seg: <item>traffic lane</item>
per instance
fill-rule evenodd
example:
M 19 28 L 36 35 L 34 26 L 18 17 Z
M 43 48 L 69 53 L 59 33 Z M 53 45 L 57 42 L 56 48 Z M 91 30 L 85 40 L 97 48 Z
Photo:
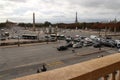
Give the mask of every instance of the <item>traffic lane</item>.
M 47 59 L 51 59 L 57 57 L 63 56 L 65 55 L 69 55 L 69 52 L 72 52 L 68 50 L 67 51 L 61 52 L 57 51 L 56 46 L 57 48 L 58 44 L 45 44 L 47 45 L 42 45 L 30 46 L 22 47 L 10 48 L 0 49 L 0 57 L 1 55 L 4 59 L 4 63 L 7 64 L 3 66 L 3 69 L 1 66 L 1 70 L 4 69 L 8 68 L 12 68 L 12 67 L 21 65 L 26 64 L 33 62 L 37 62 L 46 60 Z
M 73 48 L 69 48 L 68 50 L 64 51 L 57 51 L 57 46 L 60 44 L 47 44 L 45 45 L 40 45 L 32 46 L 22 47 L 12 48 L 8 48 L 3 51 L 4 52 L 2 56 L 4 59 L 4 63 L 1 68 L 1 70 L 11 68 L 13 67 L 22 65 L 31 63 L 45 61 L 47 59 L 51 59 L 55 58 L 64 57 L 66 55 L 75 54 L 72 52 Z M 79 54 L 82 54 L 87 53 L 92 51 L 90 50 L 96 50 L 98 49 L 94 49 L 93 47 L 85 47 L 81 48 L 75 49 L 76 54 L 78 52 L 82 52 Z M 15 50 L 13 53 L 12 50 L 13 50 L 15 49 Z
M 41 69 L 39 68 L 42 67 L 42 64 L 33 64 L 35 65 L 21 67 L 19 68 L 15 67 L 17 68 L 7 69 L 9 70 L 0 71 L 0 80 L 8 80 L 19 77 L 27 75 L 29 75 L 37 73 L 37 69 Z
M 48 45 L 47 46 L 41 45 L 43 46 L 39 45 L 41 46 L 32 46 L 26 47 L 12 48 L 2 49 L 0 52 L 1 54 L 0 55 L 5 57 L 3 58 L 7 60 L 6 64 L 7 63 L 12 63 L 20 61 L 18 62 L 21 62 L 17 64 L 20 64 L 22 62 L 27 62 L 28 59 L 28 61 L 32 59 L 31 58 L 39 57 L 39 59 L 43 59 L 41 60 L 46 59 L 43 57 L 49 56 L 54 53 L 53 49 L 52 47 Z M 54 56 L 56 54 L 52 55 Z M 48 49 L 45 49 L 46 48 Z
M 57 51 L 55 54 L 57 54 L 58 56 L 56 56 L 54 57 L 51 55 L 51 53 L 50 54 L 52 57 L 49 56 L 46 58 L 41 59 L 38 55 L 32 55 L 32 56 L 25 57 L 18 61 L 10 62 L 10 64 L 14 65 L 15 64 L 16 66 L 17 62 L 19 62 L 18 66 L 21 63 L 21 66 L 22 64 L 28 64 L 28 63 L 32 63 L 32 62 L 34 63 L 34 62 L 41 62 L 41 61 L 44 61 L 48 59 L 53 59 L 53 58 L 56 58 L 56 59 L 60 57 L 64 57 L 65 55 L 69 56 L 70 54 L 74 54 L 72 51 L 73 48 L 70 48 L 67 50 L 66 51 L 57 51 L 57 49 L 55 49 Z M 80 54 L 85 54 L 85 53 L 92 52 L 92 51 L 89 50 L 93 50 L 93 51 L 97 49 L 95 49 L 93 47 L 87 47 L 87 50 L 86 47 L 83 48 L 75 49 L 75 52 Z M 86 52 L 86 51 L 88 51 Z M 80 53 L 79 53 L 80 52 Z M 43 56 L 44 57 L 44 56 Z M 46 57 L 46 56 L 45 56 Z M 22 62 L 22 63 L 21 62 Z M 15 63 L 16 63 L 16 64 Z
M 46 59 L 50 59 L 55 58 L 64 57 L 66 55 L 72 54 L 72 49 L 69 49 L 65 51 L 57 51 L 57 48 L 55 48 L 59 45 L 50 44 L 48 47 L 48 45 L 44 46 L 46 45 L 38 46 L 39 45 L 32 47 L 34 46 L 26 47 L 12 48 L 11 47 L 9 52 L 8 50 L 9 48 L 3 50 L 2 54 L 3 54 L 5 55 L 1 55 L 4 61 L 4 63 L 2 60 L 2 63 L 1 70 L 11 68 L 13 67 L 22 65 L 31 63 L 45 61 Z M 13 53 L 12 50 L 13 50 L 15 49 L 15 50 Z
M 1 55 L 6 55 L 7 56 L 7 55 L 10 55 L 9 57 L 12 57 L 12 56 L 15 57 L 16 55 L 19 56 L 19 57 L 23 55 L 27 56 L 26 55 L 30 55 L 33 54 L 33 52 L 37 51 L 40 52 L 40 50 L 44 50 L 44 51 L 47 51 L 48 49 L 52 49 L 54 46 L 58 44 L 45 44 L 45 45 L 23 46 L 23 47 L 14 47 L 14 48 L 3 48 L 3 49 L 0 48 L 0 53 Z M 21 54 L 18 54 L 21 53 Z M 45 50 L 45 49 L 47 49 Z M 11 54 L 11 55 L 10 54 Z

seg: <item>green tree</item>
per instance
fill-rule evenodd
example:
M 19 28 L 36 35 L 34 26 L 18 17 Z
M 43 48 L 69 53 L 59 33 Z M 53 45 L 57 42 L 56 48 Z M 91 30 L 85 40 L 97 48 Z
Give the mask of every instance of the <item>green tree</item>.
M 46 21 L 45 20 L 44 26 L 49 27 L 47 26 L 52 25 L 50 22 Z

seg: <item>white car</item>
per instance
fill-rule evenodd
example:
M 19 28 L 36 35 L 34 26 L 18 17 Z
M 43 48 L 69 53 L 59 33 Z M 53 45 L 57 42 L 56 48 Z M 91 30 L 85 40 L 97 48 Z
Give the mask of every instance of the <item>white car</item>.
M 92 35 L 90 37 L 92 40 L 96 40 L 98 37 L 96 35 Z
M 80 37 L 80 35 L 75 35 L 76 38 Z
M 86 41 L 92 42 L 92 40 L 91 39 L 86 37 L 85 40 Z
M 120 52 L 120 49 L 118 49 L 118 52 Z
M 118 48 L 120 48 L 120 40 L 115 40 L 116 46 Z

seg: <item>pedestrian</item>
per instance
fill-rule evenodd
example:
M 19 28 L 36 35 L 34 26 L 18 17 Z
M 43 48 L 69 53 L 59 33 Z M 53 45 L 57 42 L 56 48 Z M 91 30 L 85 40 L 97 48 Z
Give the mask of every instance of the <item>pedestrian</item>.
M 72 49 L 72 52 L 75 53 L 75 51 L 76 50 Z
M 103 57 L 103 55 L 100 56 Z
M 43 72 L 47 71 L 47 69 L 44 63 L 42 66 L 41 72 Z
M 37 69 L 37 73 L 40 73 L 39 69 Z

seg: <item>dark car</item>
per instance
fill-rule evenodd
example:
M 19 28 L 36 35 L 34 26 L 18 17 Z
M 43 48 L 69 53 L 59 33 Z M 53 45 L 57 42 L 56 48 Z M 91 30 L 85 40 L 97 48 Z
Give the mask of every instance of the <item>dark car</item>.
M 112 38 L 107 36 L 106 39 L 112 39 Z
M 67 50 L 68 49 L 67 46 L 60 46 L 56 49 L 59 51 Z
M 69 37 L 65 37 L 67 38 L 65 39 L 67 43 L 71 42 L 72 41 L 72 37 L 68 36 Z
M 104 46 L 109 47 L 115 47 L 115 42 L 113 40 L 109 40 L 107 39 L 103 44 Z
M 61 36 L 57 36 L 58 40 L 65 40 L 66 39 L 64 35 L 59 35 Z
M 93 47 L 96 48 L 98 48 L 102 47 L 102 44 L 98 43 L 94 43 Z

